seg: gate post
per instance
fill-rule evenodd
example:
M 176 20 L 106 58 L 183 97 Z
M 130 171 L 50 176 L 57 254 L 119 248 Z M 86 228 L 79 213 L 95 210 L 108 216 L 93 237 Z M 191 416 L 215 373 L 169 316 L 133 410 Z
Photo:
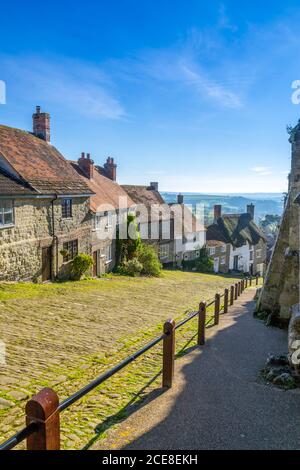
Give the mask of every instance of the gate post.
M 204 345 L 205 343 L 205 336 L 206 316 L 206 304 L 203 302 L 202 301 L 199 305 L 198 322 L 198 342 L 197 340 L 198 345 Z
M 214 320 L 214 324 L 217 325 L 219 324 L 219 320 L 220 304 L 220 294 L 216 293 L 218 294 L 215 294 L 215 303 Z
M 174 320 L 169 320 L 165 322 L 163 329 L 164 334 L 168 334 L 163 340 L 163 365 L 162 386 L 164 387 L 171 388 L 173 380 L 174 374 L 174 366 L 175 344 L 175 324 Z
M 231 284 L 230 291 L 230 306 L 232 306 L 234 302 L 234 293 L 235 287 L 232 285 Z
M 25 408 L 26 416 L 26 426 L 33 422 L 38 423 L 38 429 L 31 435 L 27 439 L 27 450 L 60 450 L 60 420 L 58 407 L 59 401 L 57 394 L 50 388 L 44 388 L 37 394 L 32 397 L 27 403 Z
M 226 288 L 224 292 L 224 314 L 228 313 L 228 304 L 229 290 Z

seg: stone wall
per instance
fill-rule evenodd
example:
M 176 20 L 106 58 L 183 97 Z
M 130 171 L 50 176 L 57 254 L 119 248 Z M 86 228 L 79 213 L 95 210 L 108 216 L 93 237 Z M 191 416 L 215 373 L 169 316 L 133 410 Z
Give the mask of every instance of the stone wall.
M 299 200 L 298 196 L 300 192 L 300 120 L 297 125 L 290 133 L 290 142 L 292 145 L 292 153 L 291 172 L 289 176 L 289 192 L 278 236 L 276 241 L 271 259 L 266 273 L 264 285 L 259 298 L 257 307 L 257 311 L 269 315 L 273 322 L 287 323 L 291 316 L 293 305 L 299 303 Z
M 52 247 L 52 276 L 56 277 L 64 266 L 63 257 L 60 252 L 65 241 L 78 239 L 78 252 L 91 254 L 91 218 L 89 214 L 89 198 L 73 198 L 72 218 L 63 219 L 61 215 L 61 200 L 55 200 L 53 204 L 54 220 L 53 228 L 51 199 L 21 198 L 14 200 L 14 227 L 0 229 L 0 280 L 28 280 L 41 281 L 42 269 L 42 247 Z

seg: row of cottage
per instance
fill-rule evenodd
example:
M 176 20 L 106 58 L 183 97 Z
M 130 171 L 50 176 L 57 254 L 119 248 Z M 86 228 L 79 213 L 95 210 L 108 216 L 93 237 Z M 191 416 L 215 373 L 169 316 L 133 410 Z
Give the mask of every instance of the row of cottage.
M 266 242 L 263 234 L 254 222 L 254 206 L 248 206 L 246 214 L 222 215 L 220 206 L 215 206 L 214 222 L 206 228 L 184 203 L 183 196 L 178 194 L 178 205 L 166 204 L 158 190 L 158 183 L 152 183 L 148 186 L 122 186 L 117 183 L 117 165 L 110 156 L 102 167 L 95 165 L 90 155 L 83 153 L 77 161 L 68 161 L 50 142 L 50 116 L 37 107 L 33 117 L 33 131 L 29 132 L 0 125 L 0 280 L 34 280 L 39 282 L 64 277 L 72 260 L 77 253 L 86 253 L 94 256 L 93 275 L 98 276 L 113 269 L 116 262 L 116 234 L 126 219 L 129 211 L 136 214 L 142 239 L 157 246 L 160 259 L 164 265 L 180 266 L 183 260 L 190 260 L 199 256 L 201 248 L 206 244 L 214 262 L 214 271 L 220 272 L 238 271 L 263 274 L 266 254 Z M 179 216 L 178 208 L 182 210 Z

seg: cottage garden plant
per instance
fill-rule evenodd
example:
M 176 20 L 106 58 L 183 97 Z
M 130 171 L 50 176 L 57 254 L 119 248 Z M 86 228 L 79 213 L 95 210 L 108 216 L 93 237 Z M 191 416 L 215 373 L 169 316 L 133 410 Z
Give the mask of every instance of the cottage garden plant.
M 157 277 L 160 276 L 162 266 L 159 260 L 157 252 L 154 247 L 142 243 L 136 220 L 134 215 L 129 214 L 127 218 L 127 232 L 128 236 L 127 239 L 123 239 L 117 238 L 117 246 L 118 256 L 117 254 L 118 263 L 116 271 L 122 275 L 137 276 L 141 275 L 148 276 L 153 276 Z

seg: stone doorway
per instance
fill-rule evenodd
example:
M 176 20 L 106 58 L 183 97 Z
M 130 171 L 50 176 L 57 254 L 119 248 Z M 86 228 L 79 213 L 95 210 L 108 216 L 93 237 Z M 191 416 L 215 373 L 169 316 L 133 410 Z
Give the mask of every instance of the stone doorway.
M 52 247 L 50 246 L 42 248 L 42 282 L 45 282 L 51 280 L 52 264 Z

